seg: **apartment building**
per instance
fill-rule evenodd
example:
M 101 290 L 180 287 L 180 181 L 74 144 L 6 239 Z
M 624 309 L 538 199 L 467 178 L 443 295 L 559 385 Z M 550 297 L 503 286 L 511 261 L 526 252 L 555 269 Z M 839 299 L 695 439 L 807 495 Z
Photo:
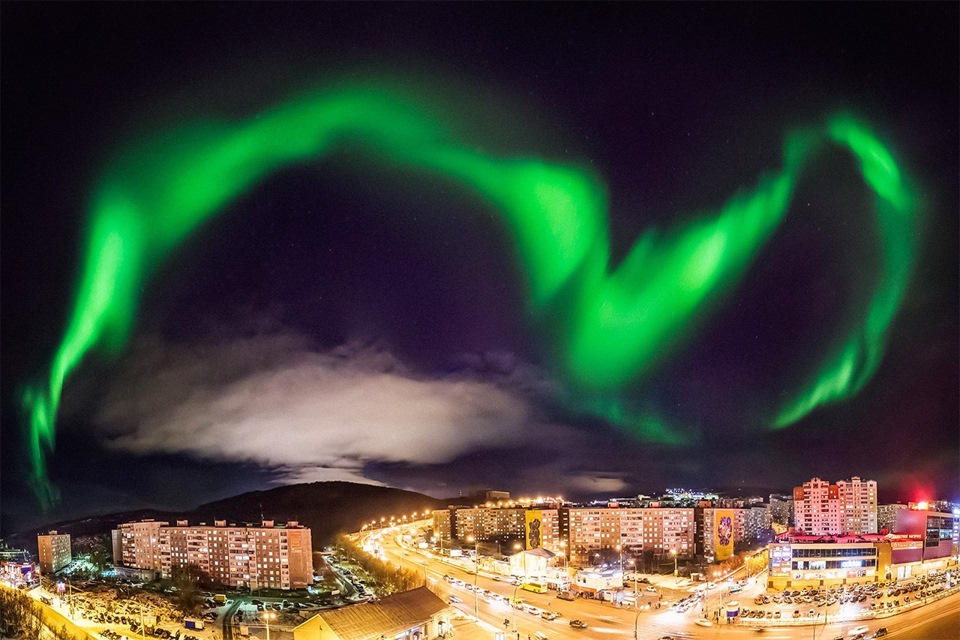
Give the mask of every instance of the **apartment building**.
M 811 535 L 837 535 L 845 533 L 861 534 L 876 533 L 878 529 L 877 512 L 877 482 L 870 480 L 863 480 L 856 476 L 848 480 L 842 480 L 833 485 L 819 478 L 815 478 L 794 489 L 794 517 L 796 529 Z
M 161 567 L 160 539 L 160 529 L 169 525 L 167 521 L 156 521 L 148 519 L 142 521 L 120 524 L 118 529 L 121 540 L 121 561 L 123 566 L 154 571 L 160 571 Z
M 843 527 L 842 532 L 847 533 L 861 534 L 878 532 L 877 495 L 877 482 L 872 480 L 863 480 L 859 477 L 855 476 L 848 480 L 836 481 L 843 510 Z
M 877 505 L 877 523 L 878 533 L 885 530 L 890 533 L 896 532 L 896 520 L 897 510 L 907 509 L 907 505 L 899 503 L 893 503 L 895 504 Z
M 432 513 L 432 527 L 434 536 L 439 538 L 437 542 L 443 541 L 445 543 L 449 543 L 453 537 L 453 519 L 454 509 L 435 509 Z
M 42 574 L 52 574 L 69 564 L 72 560 L 71 539 L 69 534 L 59 534 L 55 529 L 47 534 L 37 536 L 40 569 Z
M 225 521 L 216 521 L 212 527 L 202 523 L 191 527 L 187 521 L 178 521 L 174 527 L 165 522 L 146 521 L 119 525 L 123 562 L 126 567 L 159 571 L 162 576 L 169 577 L 178 566 L 194 565 L 210 575 L 214 580 L 233 587 L 287 589 L 304 588 L 313 582 L 312 542 L 310 530 L 293 521 L 281 526 L 266 520 L 259 526 L 229 524 Z
M 679 558 L 693 556 L 696 527 L 693 508 L 590 508 L 569 508 L 569 557 L 571 562 L 577 564 L 589 564 L 590 555 L 605 549 L 618 551 L 624 558 L 649 552 L 659 556 L 675 553 Z
M 675 552 L 678 557 L 688 557 L 694 555 L 696 527 L 693 508 L 652 508 L 644 510 L 643 519 L 644 526 L 642 534 L 644 551 L 652 551 L 656 554 L 665 554 Z
M 621 510 L 602 507 L 595 508 L 572 508 L 568 509 L 569 519 L 568 543 L 570 561 L 577 564 L 589 564 L 591 554 L 596 553 L 603 549 L 613 549 L 622 544 L 620 526 Z
M 771 522 L 784 526 L 789 526 L 793 524 L 794 510 L 794 502 L 792 496 L 777 494 L 770 494 L 769 499 L 769 507 Z

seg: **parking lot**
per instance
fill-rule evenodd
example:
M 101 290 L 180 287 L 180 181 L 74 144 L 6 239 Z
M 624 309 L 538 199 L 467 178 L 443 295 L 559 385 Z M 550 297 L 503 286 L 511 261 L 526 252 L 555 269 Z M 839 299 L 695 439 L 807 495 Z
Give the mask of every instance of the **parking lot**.
M 740 594 L 698 591 L 671 605 L 672 610 L 684 613 L 689 611 L 712 620 L 720 620 L 727 616 L 727 610 L 735 607 L 739 609 L 738 619 L 744 623 L 764 621 L 773 624 L 791 624 L 840 619 L 853 620 L 874 615 L 892 615 L 910 607 L 915 607 L 945 591 L 948 585 L 945 572 L 936 572 L 929 575 L 906 580 L 832 587 L 789 589 L 777 592 L 762 592 L 752 597 Z M 956 587 L 956 583 L 949 583 L 950 587 Z

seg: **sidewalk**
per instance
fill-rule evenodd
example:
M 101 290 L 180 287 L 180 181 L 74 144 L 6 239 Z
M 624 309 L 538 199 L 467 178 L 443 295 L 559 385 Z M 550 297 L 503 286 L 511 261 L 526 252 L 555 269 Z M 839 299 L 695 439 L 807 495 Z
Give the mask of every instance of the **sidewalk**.
M 492 640 L 498 632 L 504 632 L 503 628 L 496 628 L 492 625 L 481 620 L 478 624 L 472 617 L 462 616 L 452 620 L 453 629 L 452 640 Z

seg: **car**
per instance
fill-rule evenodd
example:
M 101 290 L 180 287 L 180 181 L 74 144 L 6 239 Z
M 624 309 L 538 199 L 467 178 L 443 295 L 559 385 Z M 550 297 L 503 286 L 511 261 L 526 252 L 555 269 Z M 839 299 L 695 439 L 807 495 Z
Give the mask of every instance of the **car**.
M 705 618 L 698 618 L 695 620 L 695 624 L 696 624 L 703 627 L 709 627 L 713 626 L 713 622 Z
M 862 625 L 848 631 L 849 635 L 854 636 L 866 634 L 869 630 L 867 626 Z
M 549 611 L 542 611 L 540 615 L 541 618 L 547 620 L 554 620 L 560 616 L 555 612 Z
M 580 629 L 584 629 L 588 628 L 588 624 L 579 619 L 574 619 L 569 622 L 569 625 L 573 628 Z
M 450 596 L 449 600 L 451 604 L 460 603 L 462 603 L 462 601 L 458 596 L 454 595 L 450 595 Z
M 887 635 L 888 631 L 886 627 L 882 627 L 878 628 L 873 637 L 876 638 L 882 637 Z
M 645 591 L 650 592 L 656 593 L 657 591 L 657 589 L 653 586 L 652 585 L 644 588 Z

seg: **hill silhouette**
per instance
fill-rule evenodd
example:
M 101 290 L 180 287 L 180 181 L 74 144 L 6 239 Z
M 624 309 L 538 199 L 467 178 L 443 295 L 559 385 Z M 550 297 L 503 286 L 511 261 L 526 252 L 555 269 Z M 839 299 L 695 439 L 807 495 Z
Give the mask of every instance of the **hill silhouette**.
M 145 509 L 121 512 L 55 523 L 9 536 L 5 541 L 8 545 L 37 552 L 36 535 L 54 529 L 61 533 L 68 533 L 75 537 L 107 533 L 121 523 L 147 518 L 169 521 L 172 525 L 178 520 L 188 520 L 191 525 L 202 523 L 212 525 L 215 520 L 226 520 L 228 524 L 260 524 L 261 520 L 272 520 L 279 525 L 293 520 L 311 529 L 313 548 L 320 549 L 331 542 L 337 533 L 355 531 L 375 519 L 408 516 L 429 509 L 442 508 L 456 500 L 438 499 L 415 492 L 380 486 L 337 481 L 287 485 L 267 490 L 250 492 L 200 505 L 193 510 L 178 512 Z

